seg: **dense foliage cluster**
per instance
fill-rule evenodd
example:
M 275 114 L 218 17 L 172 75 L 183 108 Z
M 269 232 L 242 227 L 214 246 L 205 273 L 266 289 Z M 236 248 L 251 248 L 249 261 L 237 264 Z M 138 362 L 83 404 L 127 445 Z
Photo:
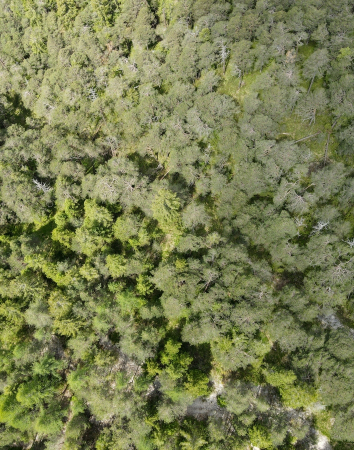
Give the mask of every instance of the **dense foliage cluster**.
M 354 8 L 349 0 L 0 0 L 0 449 L 60 450 L 251 449 L 309 449 L 324 434 L 338 450 L 354 446 L 354 218 Z

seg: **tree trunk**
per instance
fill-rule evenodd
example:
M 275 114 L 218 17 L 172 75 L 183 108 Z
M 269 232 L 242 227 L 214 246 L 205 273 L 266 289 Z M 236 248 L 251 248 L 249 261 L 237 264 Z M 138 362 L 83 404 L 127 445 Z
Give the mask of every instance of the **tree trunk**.
M 316 133 L 297 140 L 293 142 L 296 143 L 309 139 L 318 135 L 319 134 L 321 133 L 319 132 Z
M 314 76 L 311 81 L 310 85 L 308 89 L 307 94 L 310 92 L 313 82 L 315 78 L 315 76 Z

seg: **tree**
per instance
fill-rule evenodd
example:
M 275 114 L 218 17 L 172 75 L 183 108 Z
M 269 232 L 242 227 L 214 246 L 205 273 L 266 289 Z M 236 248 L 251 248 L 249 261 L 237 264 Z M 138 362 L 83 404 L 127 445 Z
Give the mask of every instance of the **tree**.
M 245 368 L 249 365 L 255 364 L 258 357 L 267 353 L 269 349 L 268 345 L 258 341 L 250 342 L 248 338 L 244 335 L 240 334 L 241 335 L 234 335 L 233 339 L 226 338 L 222 338 L 212 344 L 212 349 L 213 355 L 217 363 L 225 370 L 236 370 L 240 368 Z
M 204 205 L 201 204 L 199 205 L 193 202 L 191 202 L 183 212 L 182 217 L 183 222 L 185 227 L 194 229 L 197 225 L 202 225 L 206 227 L 210 224 L 210 219 L 207 213 L 206 213 Z
M 185 432 L 186 431 L 182 431 L 180 432 L 184 439 L 185 440 L 181 442 L 181 448 L 188 450 L 197 450 L 203 447 L 207 442 L 201 437 L 197 435 L 193 434 L 192 435 Z
M 267 382 L 279 388 L 280 393 L 283 401 L 286 406 L 293 408 L 307 407 L 308 406 L 316 401 L 317 397 L 315 390 L 310 388 L 309 386 L 294 386 L 294 382 L 296 381 L 296 375 L 291 371 L 279 371 L 277 372 L 265 372 L 265 375 Z
M 187 375 L 187 382 L 184 383 L 186 390 L 196 398 L 202 396 L 207 396 L 210 392 L 210 388 L 208 387 L 209 379 L 206 374 L 196 369 L 190 371 Z
M 69 28 L 73 23 L 79 11 L 77 7 L 76 2 L 73 0 L 56 0 L 57 12 L 58 17 L 60 22 L 64 25 L 65 28 Z
M 223 42 L 221 42 L 220 47 L 220 58 L 222 65 L 223 69 L 223 73 L 225 76 L 226 67 L 226 63 L 230 52 L 227 48 L 225 43 Z
M 268 431 L 265 427 L 260 424 L 257 424 L 252 427 L 249 431 L 249 437 L 252 444 L 252 445 L 261 449 L 265 449 L 273 447 L 272 446 L 272 442 Z
M 105 25 L 113 25 L 114 21 L 116 15 L 119 10 L 120 2 L 117 0 L 102 0 L 104 1 L 91 0 L 91 4 L 93 11 L 98 17 L 98 25 L 101 27 Z
M 316 76 L 321 77 L 324 73 L 328 66 L 329 58 L 327 49 L 319 49 L 314 52 L 308 57 L 304 63 L 302 73 L 305 79 L 311 80 L 308 90 L 308 94 L 310 92 L 313 82 Z
M 146 48 L 153 43 L 156 37 L 153 25 L 154 23 L 154 17 L 152 13 L 148 7 L 145 6 L 141 8 L 134 24 L 134 31 L 132 36 L 133 40 L 138 44 Z
M 181 229 L 181 221 L 179 213 L 180 206 L 180 202 L 176 194 L 166 189 L 159 190 L 152 203 L 151 207 L 153 212 L 153 216 L 155 220 L 157 220 L 159 225 L 163 232 L 167 234 L 171 233 L 175 233 L 179 234 Z
M 251 46 L 251 42 L 244 39 L 234 45 L 231 50 L 232 56 L 230 59 L 229 65 L 232 69 L 234 75 L 238 76 L 240 80 L 239 83 L 239 87 L 241 87 L 242 81 L 243 76 L 251 69 L 253 62 L 253 56 L 250 51 Z
M 302 98 L 298 103 L 296 112 L 301 118 L 303 122 L 308 122 L 309 126 L 315 124 L 317 114 L 322 113 L 327 105 L 328 101 L 324 89 L 317 89 L 312 93 L 308 94 L 307 96 Z

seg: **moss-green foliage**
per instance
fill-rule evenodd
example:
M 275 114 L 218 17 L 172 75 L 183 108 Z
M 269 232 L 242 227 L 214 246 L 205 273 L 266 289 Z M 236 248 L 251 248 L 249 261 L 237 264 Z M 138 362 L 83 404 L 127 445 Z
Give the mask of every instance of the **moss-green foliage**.
M 77 6 L 77 2 L 74 0 L 56 0 L 57 15 L 58 17 L 59 23 L 66 28 L 69 28 L 72 24 L 76 17 L 79 11 L 79 9 Z
M 353 394 L 354 318 L 353 287 L 354 263 L 354 85 L 353 10 L 346 0 L 336 2 L 189 0 L 11 0 L 0 4 L 0 447 L 76 450 L 249 449 L 305 450 L 315 445 L 313 427 L 327 436 L 334 449 L 352 448 L 354 440 Z
M 159 225 L 163 231 L 167 234 L 169 233 L 178 232 L 181 226 L 180 223 L 180 218 L 178 212 L 180 208 L 180 202 L 176 194 L 169 191 L 165 189 L 161 189 L 158 193 L 154 199 L 152 205 L 153 217 L 158 221 Z
M 252 445 L 261 449 L 268 449 L 273 447 L 269 432 L 268 432 L 267 428 L 261 425 L 254 425 L 249 431 L 249 435 Z
M 119 6 L 120 2 L 117 0 L 91 0 L 91 5 L 94 16 L 98 16 L 98 21 L 97 21 L 100 26 L 108 25 L 112 25 L 114 22 L 114 20 L 119 11 Z
M 306 408 L 316 401 L 318 397 L 315 391 L 307 386 L 295 385 L 296 377 L 295 373 L 292 371 L 282 371 L 278 372 L 265 372 L 265 377 L 268 383 L 278 388 L 284 405 L 291 408 Z

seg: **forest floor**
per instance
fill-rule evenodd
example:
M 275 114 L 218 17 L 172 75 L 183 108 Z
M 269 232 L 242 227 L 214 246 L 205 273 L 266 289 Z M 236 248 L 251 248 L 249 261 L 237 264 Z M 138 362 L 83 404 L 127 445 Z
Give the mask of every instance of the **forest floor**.
M 215 377 L 211 380 L 213 384 L 213 391 L 207 398 L 203 397 L 198 398 L 188 407 L 187 412 L 187 416 L 192 416 L 198 419 L 205 418 L 211 416 L 223 418 L 229 414 L 225 408 L 219 406 L 217 400 L 217 396 L 223 392 L 224 386 L 221 380 Z

